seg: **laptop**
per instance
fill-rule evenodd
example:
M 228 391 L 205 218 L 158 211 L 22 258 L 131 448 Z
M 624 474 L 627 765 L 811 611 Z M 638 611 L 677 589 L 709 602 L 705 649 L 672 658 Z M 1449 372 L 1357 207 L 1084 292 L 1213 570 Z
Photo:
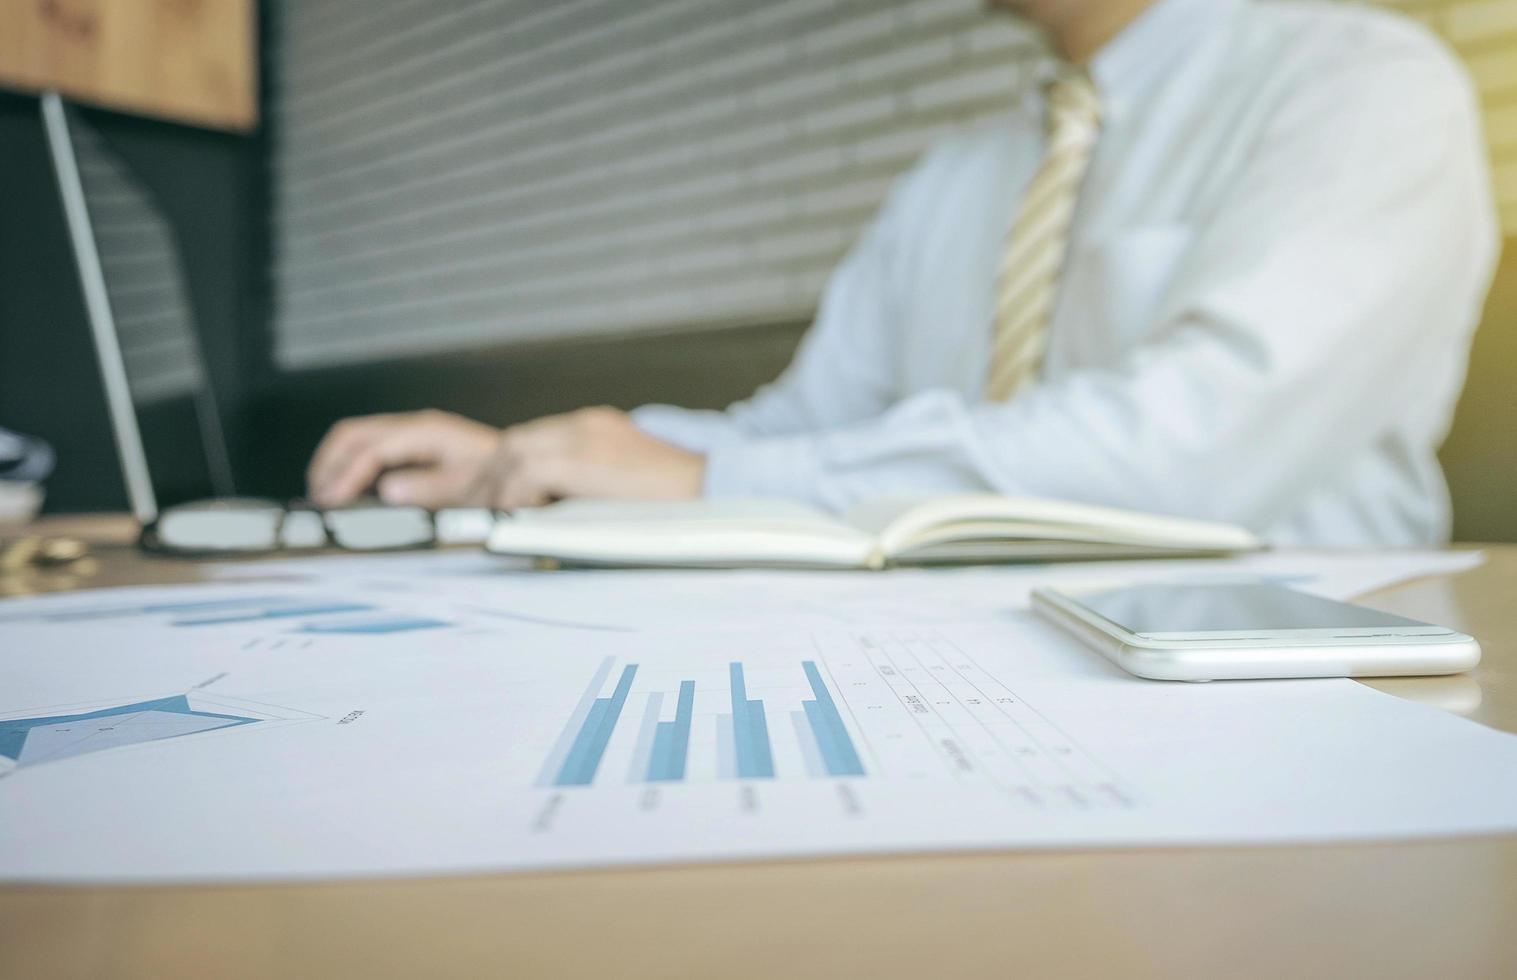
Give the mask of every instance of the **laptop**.
M 144 548 L 187 554 L 263 553 L 334 546 L 359 550 L 425 547 L 438 543 L 482 543 L 494 522 L 493 512 L 469 507 L 438 512 L 368 500 L 335 510 L 238 496 L 224 429 L 195 326 L 177 240 L 150 193 L 111 144 L 53 91 L 41 97 L 42 118 L 80 279 L 126 491 Z

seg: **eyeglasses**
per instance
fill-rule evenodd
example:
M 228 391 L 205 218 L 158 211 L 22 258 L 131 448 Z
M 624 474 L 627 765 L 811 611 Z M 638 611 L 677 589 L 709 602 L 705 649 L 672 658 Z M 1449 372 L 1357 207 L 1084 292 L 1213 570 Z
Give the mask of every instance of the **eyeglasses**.
M 494 521 L 494 512 L 482 509 L 449 509 L 435 513 L 419 507 L 364 502 L 339 508 L 321 509 L 297 504 L 287 508 L 272 501 L 249 499 L 218 499 L 169 507 L 153 522 L 143 528 L 140 543 L 147 550 L 175 553 L 253 553 L 311 549 L 332 546 L 348 550 L 367 551 L 430 547 L 435 544 L 482 543 Z

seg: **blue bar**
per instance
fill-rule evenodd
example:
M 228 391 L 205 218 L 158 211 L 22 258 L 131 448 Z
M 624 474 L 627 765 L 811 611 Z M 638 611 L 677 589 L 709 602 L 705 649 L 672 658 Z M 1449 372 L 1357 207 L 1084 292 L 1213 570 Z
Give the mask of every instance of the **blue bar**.
M 659 725 L 659 716 L 661 712 L 663 692 L 654 691 L 647 696 L 642 721 L 638 729 L 638 736 L 633 749 L 631 764 L 628 775 L 628 782 L 639 783 L 648 780 L 651 768 L 654 764 L 654 743 Z
M 37 618 L 49 621 L 62 622 L 167 613 L 206 611 L 253 606 L 266 606 L 289 600 L 278 596 L 259 596 L 185 602 L 157 603 L 138 606 L 93 606 L 51 613 L 34 614 L 30 616 L 0 618 L 1 623 L 18 619 Z
M 838 758 L 835 737 L 824 708 L 816 700 L 803 700 L 802 705 L 815 745 L 820 753 L 825 775 L 835 775 L 834 766 Z
M 554 780 L 554 785 L 584 785 L 578 780 L 577 775 L 583 767 L 584 760 L 588 755 L 596 733 L 609 707 L 610 698 L 596 698 L 579 731 L 569 753 Z
M 201 610 L 277 605 L 291 602 L 290 597 L 280 596 L 264 596 L 260 597 L 244 597 L 213 600 L 205 600 L 148 604 L 140 608 L 142 613 L 151 613 L 193 612 Z
M 750 731 L 750 763 L 748 775 L 761 778 L 773 778 L 774 772 L 770 743 L 767 731 L 767 723 L 762 700 L 752 700 L 748 702 L 749 710 L 748 719 Z
M 864 776 L 865 771 L 835 703 L 820 674 L 814 661 L 804 661 L 802 665 L 815 696 L 815 701 L 802 701 L 828 772 L 834 776 Z
M 440 620 L 421 617 L 363 621 L 346 623 L 316 623 L 303 625 L 299 631 L 307 633 L 330 634 L 383 634 L 444 627 L 450 624 Z
M 188 626 L 229 624 L 261 621 L 271 619 L 373 610 L 374 606 L 354 603 L 329 603 L 316 605 L 310 604 L 267 609 L 252 614 L 207 618 L 178 620 L 170 624 L 177 627 Z
M 747 718 L 748 701 L 746 697 L 745 681 L 741 664 L 736 662 L 729 662 L 729 683 L 732 719 L 733 744 L 738 776 L 745 775 L 745 762 L 749 751 L 747 745 L 749 730 Z
M 684 777 L 686 767 L 695 689 L 695 681 L 683 681 L 681 684 L 668 759 L 668 770 L 671 778 L 680 779 Z
M 647 775 L 648 781 L 666 781 L 679 779 L 681 775 L 669 775 L 668 770 L 669 761 L 668 757 L 672 743 L 673 722 L 660 722 L 657 727 L 651 752 Z
M 828 776 L 813 728 L 805 711 L 793 711 L 791 715 L 792 722 L 808 775 L 814 778 L 822 778 Z
M 637 665 L 628 665 L 623 671 L 615 690 L 610 698 L 598 698 L 579 734 L 560 772 L 556 785 L 589 785 L 593 779 L 629 693 Z
M 729 714 L 719 714 L 717 718 L 717 761 L 718 777 L 728 779 L 736 777 L 736 755 L 733 717 Z
M 734 745 L 736 757 L 737 774 L 738 778 L 772 778 L 774 773 L 762 700 L 747 700 L 742 664 L 737 662 L 730 662 L 729 669 L 733 723 Z
M 535 784 L 541 786 L 554 785 L 573 746 L 597 698 L 614 666 L 615 658 L 607 656 L 603 659 L 587 685 L 543 765 Z
M 693 681 L 682 681 L 680 689 L 675 721 L 659 723 L 651 756 L 647 779 L 651 781 L 675 781 L 683 779 L 685 774 L 695 685 Z

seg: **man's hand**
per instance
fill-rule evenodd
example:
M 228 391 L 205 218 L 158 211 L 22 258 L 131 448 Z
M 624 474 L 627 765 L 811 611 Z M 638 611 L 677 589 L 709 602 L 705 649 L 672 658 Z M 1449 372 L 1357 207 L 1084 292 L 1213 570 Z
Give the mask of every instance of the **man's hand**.
M 387 503 L 417 505 L 433 509 L 463 503 L 496 446 L 500 430 L 450 413 L 431 410 L 417 412 L 376 415 L 346 419 L 335 424 L 318 446 L 307 472 L 308 492 L 314 502 L 323 506 L 341 505 L 361 495 L 377 483 L 378 495 Z
M 484 468 L 470 495 L 473 504 L 504 509 L 539 505 L 567 497 L 609 497 L 657 499 L 686 499 L 700 496 L 704 472 L 704 457 L 656 439 L 639 430 L 624 412 L 609 408 L 588 408 L 507 428 L 500 436 L 493 457 Z

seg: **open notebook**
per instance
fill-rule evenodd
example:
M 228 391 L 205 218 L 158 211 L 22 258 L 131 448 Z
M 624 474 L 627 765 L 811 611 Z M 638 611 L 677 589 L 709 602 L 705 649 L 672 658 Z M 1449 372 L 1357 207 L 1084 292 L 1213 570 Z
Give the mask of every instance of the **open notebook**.
M 1222 554 L 1261 548 L 1254 534 L 1238 526 L 1036 498 L 965 495 L 911 500 L 883 500 L 860 506 L 841 519 L 799 503 L 771 499 L 675 502 L 569 501 L 517 512 L 496 522 L 486 547 L 498 554 L 557 560 L 565 564 L 632 566 L 777 566 L 875 569 L 906 564 L 1030 561 Z

